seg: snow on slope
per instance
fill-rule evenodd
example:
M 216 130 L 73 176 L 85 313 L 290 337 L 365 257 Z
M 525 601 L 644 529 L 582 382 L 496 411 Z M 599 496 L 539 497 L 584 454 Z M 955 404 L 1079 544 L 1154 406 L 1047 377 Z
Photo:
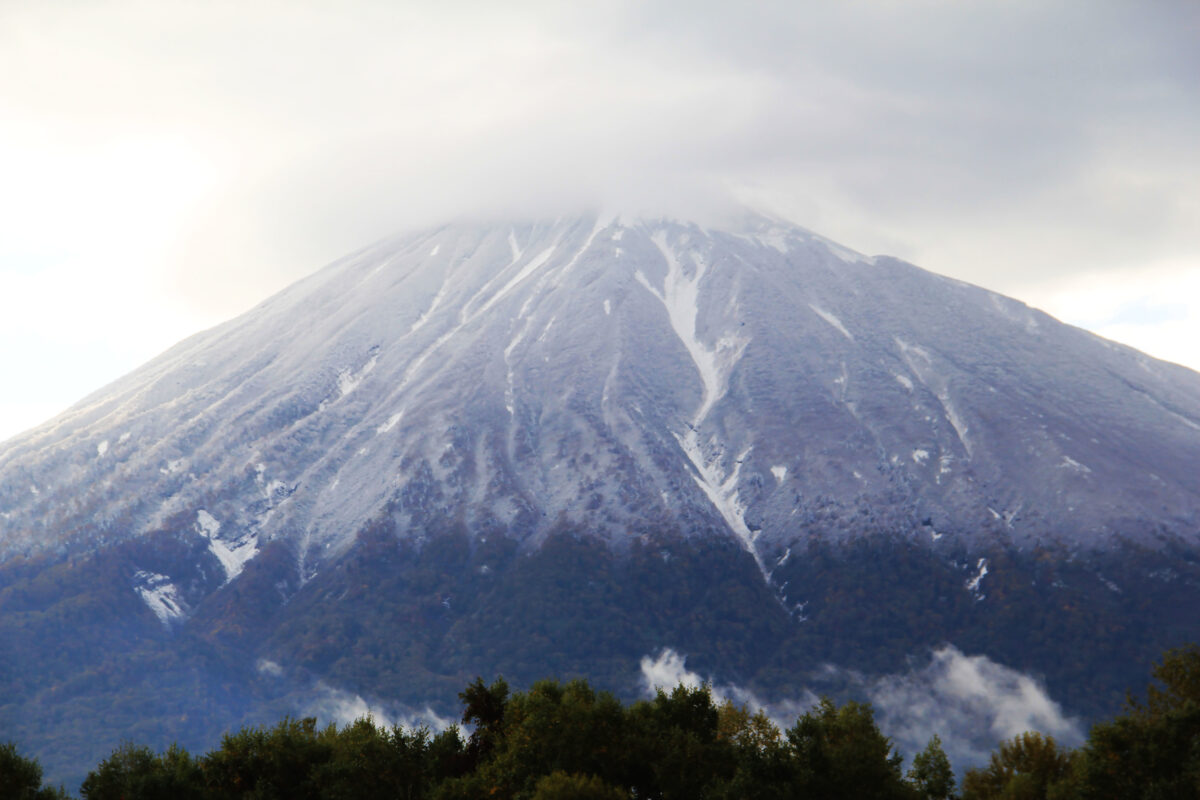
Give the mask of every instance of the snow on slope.
M 231 582 L 274 538 L 293 540 L 302 578 L 345 549 L 368 521 L 387 512 L 414 541 L 457 519 L 476 535 L 507 534 L 531 546 L 564 527 L 600 536 L 619 549 L 640 536 L 733 536 L 764 573 L 805 536 L 843 537 L 869 530 L 912 532 L 928 543 L 927 519 L 941 544 L 998 534 L 1023 544 L 1051 538 L 1096 547 L 1119 535 L 1196 536 L 1200 526 L 1200 376 L 1060 324 L 1016 302 L 885 257 L 869 259 L 778 221 L 748 215 L 723 231 L 670 220 L 589 218 L 497 225 L 455 224 L 386 240 L 338 261 L 224 325 L 195 336 L 0 450 L 0 556 L 95 546 L 160 529 L 186 529 L 205 539 Z

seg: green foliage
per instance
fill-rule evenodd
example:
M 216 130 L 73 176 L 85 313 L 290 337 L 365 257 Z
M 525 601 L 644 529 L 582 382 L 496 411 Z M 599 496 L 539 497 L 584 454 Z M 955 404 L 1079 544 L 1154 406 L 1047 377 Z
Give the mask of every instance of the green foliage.
M 930 800 L 948 800 L 954 796 L 956 783 L 952 767 L 944 750 L 939 736 L 934 734 L 925 749 L 914 757 L 912 766 L 908 773 L 908 779 L 917 789 L 921 797 Z
M 206 797 L 199 763 L 185 751 L 173 746 L 165 753 L 158 755 L 146 747 L 127 743 L 120 746 L 84 780 L 81 790 L 84 800 L 125 800 L 132 797 L 141 800 L 201 800 Z
M 459 696 L 464 705 L 462 721 L 467 724 L 473 724 L 475 728 L 468 740 L 467 755 L 472 765 L 476 765 L 485 759 L 492 753 L 503 738 L 506 706 L 508 698 L 508 686 L 502 677 L 497 679 L 489 686 L 485 686 L 481 677 L 477 677 Z
M 1149 687 L 1145 704 L 1130 700 L 1127 714 L 1092 727 L 1074 782 L 1078 796 L 1092 798 L 1144 798 L 1148 800 L 1200 797 L 1200 648 L 1194 646 L 1168 651 L 1152 672 L 1159 684 Z
M 726 800 L 739 800 L 743 798 L 755 798 L 759 800 L 782 800 L 793 796 L 792 787 L 797 777 L 792 753 L 778 728 L 761 710 L 754 713 L 727 700 L 718 708 L 718 738 L 732 746 L 735 754 L 736 768 L 732 777 L 714 789 L 712 796 Z
M 1052 737 L 1035 732 L 1026 732 L 1002 743 L 985 768 L 969 770 L 963 778 L 963 800 L 1039 800 L 1050 797 L 1058 784 L 1068 780 L 1072 773 L 1072 758 L 1070 753 L 1061 749 Z
M 532 796 L 532 800 L 622 800 L 628 796 L 617 788 L 609 785 L 596 776 L 556 771 L 539 780 Z
M 54 800 L 67 797 L 62 790 L 48 787 L 42 787 L 42 768 L 36 760 L 21 756 L 13 742 L 0 743 L 0 798 L 7 800 Z
M 829 698 L 824 698 L 814 709 L 803 715 L 786 734 L 795 754 L 800 772 L 799 782 L 803 793 L 821 797 L 870 798 L 909 798 L 915 796 L 912 787 L 904 782 L 901 772 L 902 755 L 892 750 L 891 741 L 880 732 L 874 721 L 872 708 L 867 704 L 851 702 L 837 708 Z
M 260 728 L 245 729 L 225 736 L 219 749 L 205 759 L 204 770 L 207 782 L 215 791 L 231 796 L 245 794 L 260 800 L 302 800 L 319 798 L 319 787 L 314 778 L 315 771 L 331 759 L 334 732 L 317 731 L 315 718 L 296 720 L 287 718 L 272 729 Z
M 34 797 L 41 784 L 42 772 L 40 765 L 34 760 L 24 758 L 18 753 L 14 744 L 9 742 L 0 745 L 0 797 L 25 799 Z
M 732 776 L 734 769 L 733 748 L 718 738 L 719 715 L 708 686 L 690 687 L 679 685 L 668 694 L 659 689 L 652 701 L 635 704 L 631 710 L 632 742 L 635 752 L 643 754 L 645 763 L 635 771 L 632 781 L 638 795 L 661 797 L 665 800 L 702 797 L 704 788 L 709 783 Z

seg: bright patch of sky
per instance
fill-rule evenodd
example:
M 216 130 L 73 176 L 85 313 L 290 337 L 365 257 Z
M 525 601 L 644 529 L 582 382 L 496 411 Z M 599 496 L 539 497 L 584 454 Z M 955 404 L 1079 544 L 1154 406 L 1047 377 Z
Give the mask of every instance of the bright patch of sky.
M 238 313 L 312 270 L 383 235 L 465 214 L 554 215 L 596 206 L 688 216 L 690 209 L 728 196 L 783 216 L 864 254 L 894 254 L 926 268 L 1018 297 L 1063 319 L 1180 363 L 1200 368 L 1200 73 L 1200 6 L 1191 3 L 1015 2 L 869 4 L 547 3 L 258 3 L 110 0 L 94 4 L 10 3 L 0 5 L 0 389 L 0 440 L 33 426 L 193 332 Z

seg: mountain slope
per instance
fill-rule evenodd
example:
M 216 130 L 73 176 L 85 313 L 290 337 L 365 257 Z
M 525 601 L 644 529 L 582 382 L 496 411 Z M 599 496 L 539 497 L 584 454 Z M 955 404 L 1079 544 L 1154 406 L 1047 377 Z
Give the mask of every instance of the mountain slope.
M 618 544 L 629 529 L 668 521 L 730 531 L 762 560 L 777 555 L 797 517 L 811 518 L 828 506 L 845 509 L 900 493 L 919 519 L 930 518 L 937 530 L 968 536 L 989 529 L 1026 541 L 1049 537 L 1082 545 L 1099 544 L 1129 520 L 1159 519 L 1175 535 L 1195 538 L 1200 500 L 1200 377 L 1056 322 L 1016 302 L 888 259 L 864 259 L 804 232 L 756 218 L 735 235 L 669 223 L 578 220 L 543 226 L 447 227 L 375 246 L 322 271 L 231 323 L 194 337 L 40 429 L 8 442 L 0 459 L 5 552 L 34 552 L 78 539 L 99 542 L 154 530 L 176 513 L 192 514 L 233 576 L 261 538 L 298 537 L 305 560 L 342 550 L 386 501 L 426 489 L 440 498 L 405 515 L 462 514 L 472 531 L 501 530 L 535 540 L 561 514 Z

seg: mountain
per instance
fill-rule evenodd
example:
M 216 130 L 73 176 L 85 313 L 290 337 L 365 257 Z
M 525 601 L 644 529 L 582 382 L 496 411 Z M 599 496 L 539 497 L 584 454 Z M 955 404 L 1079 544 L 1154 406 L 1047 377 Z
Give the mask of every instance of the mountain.
M 230 322 L 192 337 L 42 426 L 0 445 L 0 685 L 6 686 L 0 719 L 69 770 L 122 736 L 207 743 L 224 726 L 291 708 L 316 687 L 444 709 L 469 678 L 501 671 L 518 680 L 580 673 L 627 694 L 636 690 L 638 658 L 666 646 L 688 653 L 692 664 L 766 692 L 786 692 L 826 661 L 867 672 L 891 669 L 943 641 L 1036 673 L 1079 714 L 1104 712 L 1161 648 L 1199 635 L 1200 582 L 1200 375 L 1062 324 L 1020 302 L 884 257 L 866 257 L 793 225 L 748 213 L 720 226 L 610 216 L 499 224 L 459 223 L 388 239 L 334 263 Z M 80 733 L 103 718 L 101 737 Z

